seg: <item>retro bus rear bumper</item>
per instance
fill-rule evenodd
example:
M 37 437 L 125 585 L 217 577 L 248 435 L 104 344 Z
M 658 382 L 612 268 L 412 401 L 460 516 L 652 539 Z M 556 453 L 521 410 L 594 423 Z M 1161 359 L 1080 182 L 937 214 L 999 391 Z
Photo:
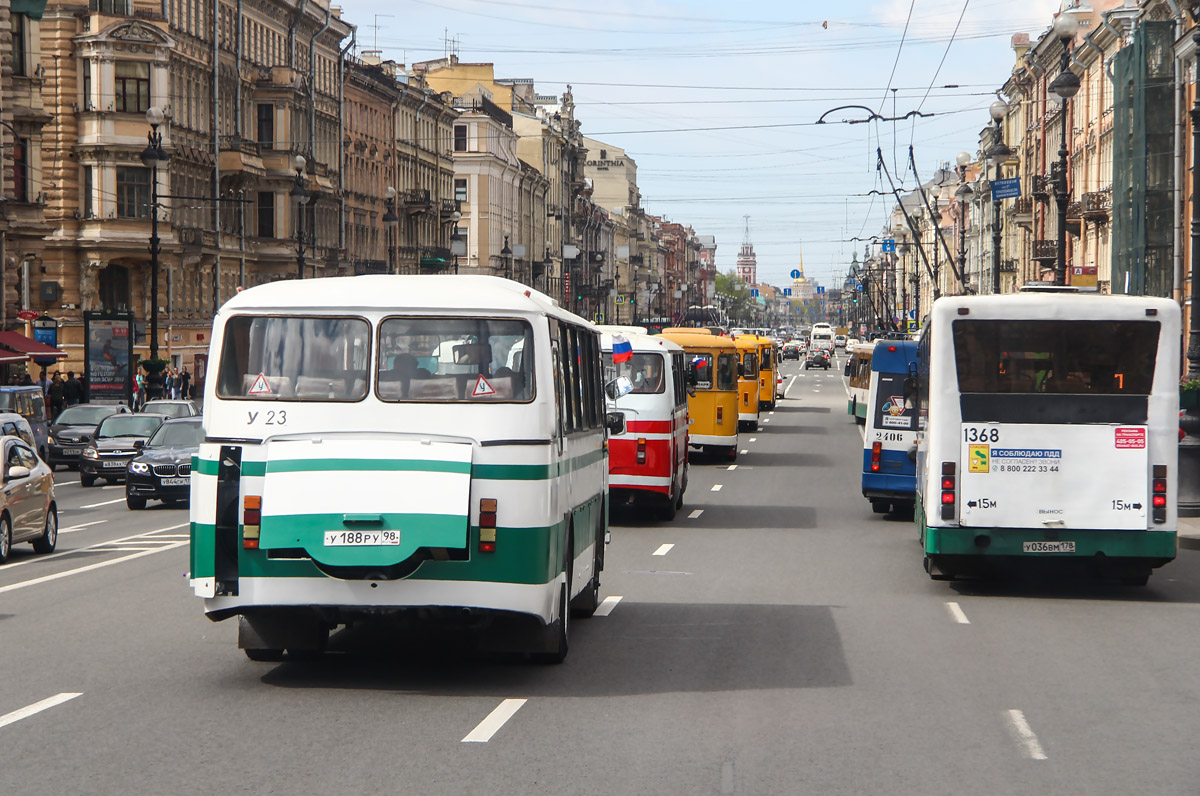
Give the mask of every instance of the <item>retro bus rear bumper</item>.
M 1051 531 L 1035 529 L 945 527 L 925 527 L 923 535 L 925 553 L 929 556 L 983 557 L 1031 560 L 1038 559 L 1075 559 L 1136 560 L 1150 567 L 1161 566 L 1176 558 L 1177 536 L 1175 531 L 1145 531 L 1062 529 Z M 1025 542 L 1074 542 L 1074 552 L 1025 552 Z
M 691 434 L 689 437 L 689 444 L 694 447 L 703 446 L 713 446 L 736 447 L 738 439 L 736 434 L 724 435 L 707 435 Z

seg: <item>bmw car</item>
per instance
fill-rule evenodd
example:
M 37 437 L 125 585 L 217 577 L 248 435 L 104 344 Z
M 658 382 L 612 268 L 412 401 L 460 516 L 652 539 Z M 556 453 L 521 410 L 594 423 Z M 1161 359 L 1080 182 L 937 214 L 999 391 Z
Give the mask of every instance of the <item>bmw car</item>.
M 166 502 L 186 501 L 189 496 L 191 464 L 192 456 L 197 453 L 204 436 L 201 419 L 197 417 L 166 420 L 151 436 L 139 455 L 130 461 L 126 473 L 126 503 L 130 510 L 143 510 L 150 499 Z

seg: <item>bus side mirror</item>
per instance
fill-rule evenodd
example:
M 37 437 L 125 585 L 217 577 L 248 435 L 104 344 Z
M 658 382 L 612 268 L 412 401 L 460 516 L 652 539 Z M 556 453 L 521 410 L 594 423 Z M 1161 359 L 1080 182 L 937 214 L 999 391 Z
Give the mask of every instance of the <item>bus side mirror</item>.
M 605 387 L 605 393 L 610 400 L 615 400 L 633 391 L 633 383 L 626 376 L 622 376 L 610 382 Z
M 610 435 L 622 435 L 625 431 L 625 416 L 620 412 L 608 412 L 606 415 L 606 426 Z
M 688 367 L 686 381 L 687 386 L 690 392 L 693 392 L 698 382 L 697 368 L 694 363 Z

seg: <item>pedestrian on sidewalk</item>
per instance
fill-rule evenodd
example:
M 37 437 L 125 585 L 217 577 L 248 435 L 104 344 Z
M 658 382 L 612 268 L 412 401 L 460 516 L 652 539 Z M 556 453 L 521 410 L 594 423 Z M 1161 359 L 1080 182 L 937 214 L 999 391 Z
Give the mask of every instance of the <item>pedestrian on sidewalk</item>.
M 48 393 L 50 401 L 51 413 L 51 420 L 56 419 L 57 417 L 65 407 L 65 385 L 60 373 L 56 372 Z
M 67 379 L 64 385 L 64 397 L 66 406 L 72 406 L 82 402 L 84 393 L 82 384 L 73 371 L 68 371 Z
M 180 398 L 185 399 L 190 398 L 190 386 L 191 376 L 186 366 L 184 366 L 179 376 L 180 382 Z

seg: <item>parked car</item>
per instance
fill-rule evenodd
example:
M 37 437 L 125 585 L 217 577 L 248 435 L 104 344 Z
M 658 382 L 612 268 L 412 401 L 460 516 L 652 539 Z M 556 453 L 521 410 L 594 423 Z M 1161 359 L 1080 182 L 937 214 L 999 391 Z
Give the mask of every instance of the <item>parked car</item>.
M 22 415 L 12 412 L 0 412 L 0 436 L 15 436 L 21 438 L 32 448 L 38 449 L 36 438 L 28 421 Z
M 165 415 L 171 418 L 193 417 L 202 415 L 200 409 L 191 399 L 156 399 L 146 402 L 139 411 L 145 413 L 156 413 Z
M 11 412 L 19 414 L 29 422 L 36 441 L 35 450 L 44 460 L 47 456 L 49 435 L 45 397 L 40 386 L 34 385 L 6 385 L 0 387 L 0 412 Z
M 56 546 L 58 530 L 53 474 L 49 466 L 39 459 L 32 448 L 24 439 L 14 436 L 0 437 L 0 460 L 3 464 L 2 483 L 0 487 L 0 565 L 8 561 L 13 543 L 30 542 L 37 553 L 47 554 L 53 552 Z
M 83 452 L 80 461 L 80 484 L 84 487 L 91 487 L 99 476 L 111 484 L 124 479 L 129 462 L 138 454 L 148 439 L 168 417 L 160 414 L 139 413 L 111 415 L 100 422 Z
M 192 454 L 197 453 L 204 436 L 202 421 L 199 417 L 170 419 L 164 422 L 149 439 L 139 455 L 130 461 L 126 474 L 126 506 L 132 510 L 144 509 L 149 498 L 165 502 L 187 500 L 189 496 Z
M 44 459 L 53 471 L 60 463 L 74 469 L 78 468 L 81 456 L 97 426 L 103 419 L 113 414 L 129 414 L 131 409 L 123 405 L 99 404 L 77 404 L 63 410 L 49 427 L 48 456 Z
M 819 347 L 815 347 L 808 352 L 805 362 L 805 369 L 811 369 L 819 367 L 828 370 L 831 365 L 829 353 L 827 349 Z

